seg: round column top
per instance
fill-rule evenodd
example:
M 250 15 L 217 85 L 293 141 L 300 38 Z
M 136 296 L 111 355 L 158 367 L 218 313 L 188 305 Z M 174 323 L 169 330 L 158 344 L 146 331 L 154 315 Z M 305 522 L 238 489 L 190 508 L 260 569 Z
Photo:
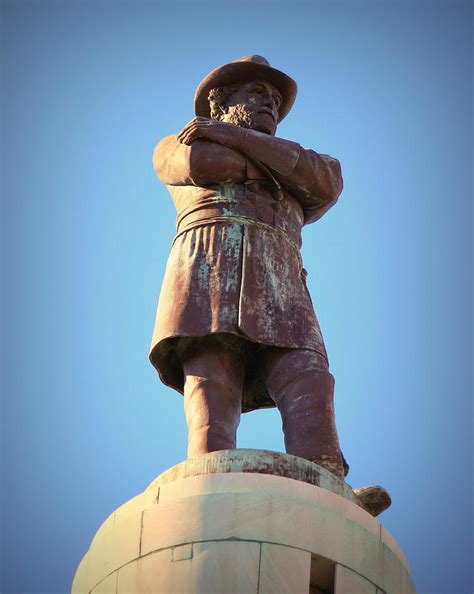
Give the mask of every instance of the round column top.
M 148 486 L 147 490 L 184 478 L 202 475 L 228 473 L 249 473 L 266 474 L 288 478 L 311 484 L 323 488 L 343 497 L 360 506 L 359 500 L 349 484 L 339 479 L 329 471 L 320 465 L 293 455 L 268 450 L 252 449 L 232 449 L 230 450 L 221 450 L 186 460 L 170 468 L 161 474 Z

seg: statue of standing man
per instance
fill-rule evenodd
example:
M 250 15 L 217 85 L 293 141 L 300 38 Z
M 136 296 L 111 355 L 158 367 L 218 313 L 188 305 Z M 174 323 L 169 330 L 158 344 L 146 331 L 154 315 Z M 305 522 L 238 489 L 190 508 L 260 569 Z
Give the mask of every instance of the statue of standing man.
M 272 67 L 262 56 L 250 55 L 213 70 L 200 84 L 195 94 L 195 117 L 176 135 L 167 136 L 157 145 L 153 160 L 158 179 L 165 183 L 177 209 L 177 228 L 162 285 L 150 358 L 164 383 L 183 393 L 188 432 L 188 457 L 236 447 L 236 434 L 241 412 L 276 405 L 281 413 L 286 451 L 324 466 L 341 480 L 345 472 L 336 429 L 333 400 L 335 380 L 329 371 L 327 354 L 307 286 L 300 253 L 302 227 L 319 219 L 338 200 L 343 184 L 338 160 L 302 147 L 298 143 L 276 137 L 277 124 L 290 112 L 298 89 L 292 78 Z

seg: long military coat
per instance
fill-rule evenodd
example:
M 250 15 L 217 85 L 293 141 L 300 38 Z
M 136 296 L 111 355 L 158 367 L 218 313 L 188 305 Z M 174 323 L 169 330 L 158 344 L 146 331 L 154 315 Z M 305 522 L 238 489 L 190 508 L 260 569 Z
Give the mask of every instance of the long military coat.
M 302 148 L 295 143 L 272 137 L 266 160 L 280 180 L 283 190 L 277 193 L 274 183 L 244 154 L 211 142 L 195 140 L 190 147 L 179 143 L 174 135 L 160 141 L 154 153 L 154 166 L 158 176 L 167 186 L 177 210 L 177 233 L 173 242 L 160 294 L 150 356 L 163 382 L 183 393 L 183 374 L 177 347 L 177 337 L 202 337 L 217 333 L 232 333 L 260 345 L 314 350 L 327 357 L 320 329 L 306 285 L 300 254 L 302 226 L 319 218 L 334 204 L 343 186 L 338 160 Z M 244 385 L 243 411 L 274 405 L 258 375 L 258 370 L 254 370 Z

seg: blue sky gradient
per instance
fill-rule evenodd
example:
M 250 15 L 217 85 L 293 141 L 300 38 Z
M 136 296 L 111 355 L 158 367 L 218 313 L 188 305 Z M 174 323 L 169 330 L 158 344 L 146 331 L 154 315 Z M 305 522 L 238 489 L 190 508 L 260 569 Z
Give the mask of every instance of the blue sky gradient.
M 472 158 L 472 4 L 467 2 L 263 2 L 175 2 L 97 2 L 3 2 L 2 7 L 2 122 L 3 350 L 2 431 L 3 593 L 68 592 L 76 566 L 102 521 L 118 506 L 144 489 L 158 474 L 185 458 L 186 434 L 181 397 L 161 384 L 147 357 L 160 285 L 174 229 L 174 209 L 164 186 L 157 181 L 151 166 L 152 149 L 161 137 L 177 131 L 193 116 L 192 100 L 196 86 L 212 68 L 252 52 L 260 54 L 297 81 L 300 91 L 293 109 L 276 134 L 341 159 L 346 187 L 337 205 L 317 223 L 304 229 L 303 255 L 310 288 L 336 379 L 336 414 L 341 443 L 352 470 L 347 480 L 355 487 L 378 483 L 390 490 L 394 505 L 380 517 L 407 555 L 419 594 L 469 594 L 472 590 Z M 243 415 L 238 446 L 284 450 L 279 417 L 274 410 Z

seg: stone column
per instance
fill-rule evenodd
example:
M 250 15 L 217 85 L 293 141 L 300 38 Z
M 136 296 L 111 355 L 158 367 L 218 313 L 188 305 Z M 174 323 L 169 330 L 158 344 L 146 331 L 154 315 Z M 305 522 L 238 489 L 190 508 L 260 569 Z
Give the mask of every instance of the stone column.
M 71 594 L 177 593 L 334 594 L 415 594 L 407 563 L 397 543 L 379 522 L 357 504 L 357 499 L 348 485 L 340 482 L 322 467 L 293 456 L 256 450 L 228 450 L 209 454 L 183 462 L 160 475 L 146 490 L 117 509 L 99 529 L 77 570 Z

